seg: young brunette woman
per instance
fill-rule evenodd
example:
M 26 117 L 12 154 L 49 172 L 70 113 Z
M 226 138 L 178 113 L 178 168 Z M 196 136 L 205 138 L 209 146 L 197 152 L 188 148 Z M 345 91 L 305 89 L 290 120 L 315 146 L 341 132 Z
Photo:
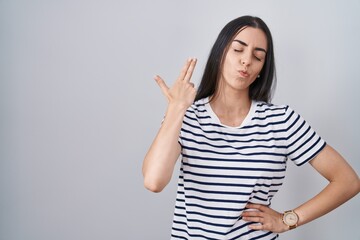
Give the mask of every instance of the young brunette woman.
M 307 123 L 304 119 L 287 105 L 274 105 L 270 103 L 275 75 L 273 43 L 270 31 L 264 22 L 257 17 L 243 16 L 228 23 L 220 33 L 212 49 L 198 91 L 194 87 L 191 78 L 197 59 L 188 59 L 174 85 L 170 89 L 161 77 L 156 76 L 156 81 L 169 102 L 166 114 L 160 129 L 145 157 L 143 164 L 144 183 L 146 188 L 154 192 L 160 192 L 170 181 L 176 161 L 180 155 L 181 164 L 171 238 L 178 239 L 276 239 L 281 233 L 307 223 L 331 211 L 357 194 L 360 189 L 359 177 L 340 154 L 325 142 Z M 284 181 L 287 159 L 299 166 L 308 163 L 330 182 L 318 195 L 301 205 L 281 213 L 271 208 L 271 200 Z

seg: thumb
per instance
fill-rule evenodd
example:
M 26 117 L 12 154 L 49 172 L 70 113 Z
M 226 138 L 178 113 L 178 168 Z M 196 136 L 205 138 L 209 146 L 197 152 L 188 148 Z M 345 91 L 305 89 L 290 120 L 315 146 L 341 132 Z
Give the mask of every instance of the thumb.
M 154 78 L 157 83 L 159 86 L 163 94 L 167 97 L 168 97 L 168 94 L 169 88 L 166 84 L 165 82 L 160 76 L 156 75 Z

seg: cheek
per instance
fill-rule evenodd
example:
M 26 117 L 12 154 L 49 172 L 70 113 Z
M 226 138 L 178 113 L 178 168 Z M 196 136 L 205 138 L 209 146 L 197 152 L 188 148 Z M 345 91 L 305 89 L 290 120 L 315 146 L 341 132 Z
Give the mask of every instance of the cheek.
M 222 66 L 221 71 L 224 75 L 224 73 L 226 74 L 229 70 L 233 64 L 231 60 L 227 55 L 224 59 Z
M 231 69 L 235 67 L 236 67 L 237 63 L 236 65 L 236 58 L 229 56 L 228 55 L 225 59 L 224 66 L 225 69 Z
M 262 69 L 264 65 L 264 63 L 260 62 L 255 66 L 255 72 L 260 73 L 260 72 Z

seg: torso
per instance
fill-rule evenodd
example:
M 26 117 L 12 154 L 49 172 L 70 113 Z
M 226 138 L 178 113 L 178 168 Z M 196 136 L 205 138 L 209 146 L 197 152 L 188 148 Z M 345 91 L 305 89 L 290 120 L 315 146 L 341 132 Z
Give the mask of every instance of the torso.
M 243 119 L 240 126 L 234 127 L 224 125 L 212 110 L 207 98 L 196 102 L 187 112 L 185 116 L 180 136 L 180 140 L 182 147 L 182 157 L 172 234 L 173 239 L 251 239 L 257 237 L 257 239 L 275 239 L 278 235 L 270 232 L 254 231 L 247 228 L 248 223 L 243 221 L 240 216 L 245 209 L 245 205 L 249 202 L 267 205 L 271 205 L 271 200 L 282 184 L 285 176 L 286 162 L 289 153 L 288 144 L 289 133 L 287 121 L 296 121 L 296 124 L 301 124 L 294 114 L 287 110 L 287 106 L 277 106 L 256 102 L 252 102 L 248 115 Z M 322 143 L 320 141 L 316 146 L 320 149 Z M 301 157 L 300 161 L 306 161 L 305 157 Z

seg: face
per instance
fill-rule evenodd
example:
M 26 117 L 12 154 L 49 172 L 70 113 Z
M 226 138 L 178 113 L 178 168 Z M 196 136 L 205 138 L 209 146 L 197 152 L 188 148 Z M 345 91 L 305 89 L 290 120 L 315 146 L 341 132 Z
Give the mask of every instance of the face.
M 238 33 L 230 44 L 223 61 L 220 80 L 220 85 L 237 90 L 243 90 L 248 91 L 250 86 L 257 78 L 265 62 L 267 49 L 267 39 L 265 33 L 259 29 L 251 27 L 245 27 Z

